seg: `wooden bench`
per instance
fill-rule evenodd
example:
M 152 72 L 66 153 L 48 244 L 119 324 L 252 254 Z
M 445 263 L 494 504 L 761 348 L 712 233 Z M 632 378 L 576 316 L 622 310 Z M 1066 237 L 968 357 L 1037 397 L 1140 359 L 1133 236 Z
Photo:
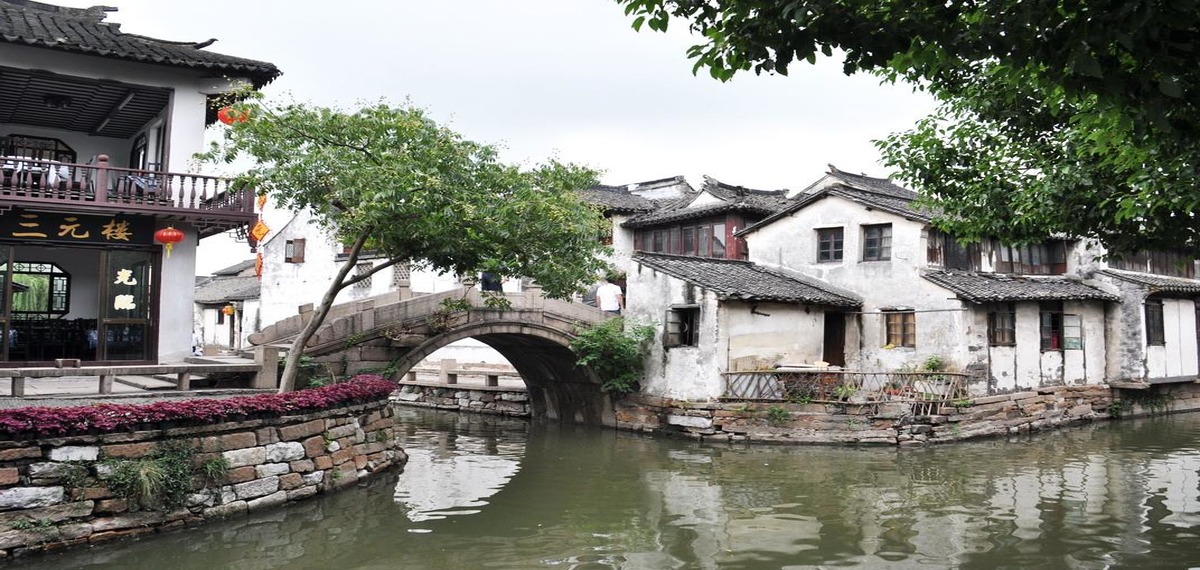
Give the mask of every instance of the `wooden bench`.
M 111 394 L 114 378 L 121 375 L 139 375 L 172 374 L 176 375 L 176 390 L 185 391 L 189 390 L 192 373 L 257 373 L 260 369 L 259 364 L 172 364 L 168 365 L 89 366 L 66 368 L 49 367 L 0 369 L 0 378 L 11 378 L 11 395 L 17 397 L 25 397 L 25 381 L 30 378 L 43 378 L 73 376 L 97 376 L 99 380 L 99 394 Z

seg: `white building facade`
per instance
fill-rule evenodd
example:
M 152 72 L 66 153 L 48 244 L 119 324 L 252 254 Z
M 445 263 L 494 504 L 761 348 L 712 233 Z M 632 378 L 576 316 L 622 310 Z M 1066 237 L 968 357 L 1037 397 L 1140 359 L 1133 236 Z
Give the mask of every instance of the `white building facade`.
M 11 95 L 0 100 L 0 250 L 5 295 L 0 320 L 6 338 L 0 359 L 13 364 L 38 365 L 64 359 L 88 362 L 152 363 L 178 360 L 192 353 L 195 255 L 198 239 L 248 225 L 253 221 L 252 189 L 233 188 L 228 180 L 187 172 L 189 159 L 203 148 L 205 127 L 215 120 L 219 95 L 245 83 L 259 88 L 280 73 L 272 64 L 205 51 L 208 43 L 171 42 L 121 33 L 119 25 L 105 20 L 112 8 L 75 9 L 34 2 L 0 1 L 0 88 Z M 182 240 L 166 250 L 157 232 L 169 228 L 182 232 Z

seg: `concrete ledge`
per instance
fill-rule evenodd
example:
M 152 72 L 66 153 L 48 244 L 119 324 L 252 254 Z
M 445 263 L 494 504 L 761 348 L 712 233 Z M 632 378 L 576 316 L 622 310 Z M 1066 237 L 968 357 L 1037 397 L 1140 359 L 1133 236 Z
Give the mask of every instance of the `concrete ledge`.
M 68 368 L 43 367 L 33 368 L 10 368 L 0 369 L 0 377 L 20 377 L 35 378 L 73 376 L 131 375 L 176 374 L 185 372 L 206 373 L 235 372 L 258 372 L 259 364 L 173 364 L 166 365 L 91 366 Z

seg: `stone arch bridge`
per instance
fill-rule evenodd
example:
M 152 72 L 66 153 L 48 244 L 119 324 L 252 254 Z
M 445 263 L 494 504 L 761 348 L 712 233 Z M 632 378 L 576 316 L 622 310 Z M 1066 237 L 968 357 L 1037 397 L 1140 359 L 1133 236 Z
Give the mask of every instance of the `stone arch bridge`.
M 611 396 L 599 390 L 600 382 L 589 369 L 576 366 L 569 344 L 579 329 L 602 321 L 610 316 L 591 306 L 543 297 L 540 288 L 530 286 L 524 293 L 503 295 L 511 306 L 502 310 L 487 307 L 479 290 L 462 289 L 408 298 L 396 293 L 334 306 L 304 352 L 342 374 L 387 370 L 393 382 L 403 378 L 410 369 L 439 348 L 464 338 L 475 338 L 502 354 L 525 381 L 534 417 L 585 424 L 614 426 L 615 421 Z M 313 313 L 309 304 L 296 316 L 277 322 L 250 336 L 251 344 L 287 348 Z

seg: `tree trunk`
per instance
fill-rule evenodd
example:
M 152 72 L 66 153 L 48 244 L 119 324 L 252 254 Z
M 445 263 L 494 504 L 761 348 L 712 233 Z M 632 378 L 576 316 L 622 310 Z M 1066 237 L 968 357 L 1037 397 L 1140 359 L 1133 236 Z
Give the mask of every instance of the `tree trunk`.
M 367 238 L 365 234 L 358 237 L 352 247 L 346 260 L 326 291 L 319 306 L 315 310 L 311 319 L 302 329 L 292 344 L 288 352 L 280 379 L 279 393 L 289 392 L 294 390 L 300 362 L 307 344 L 322 324 L 334 302 L 338 293 L 347 286 L 346 277 L 357 264 L 357 258 Z

